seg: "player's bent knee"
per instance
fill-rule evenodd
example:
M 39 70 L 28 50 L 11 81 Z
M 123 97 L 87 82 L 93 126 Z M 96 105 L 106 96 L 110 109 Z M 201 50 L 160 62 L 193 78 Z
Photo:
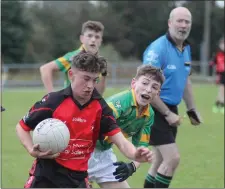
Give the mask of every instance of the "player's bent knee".
M 175 154 L 174 156 L 164 161 L 163 164 L 168 168 L 172 170 L 175 170 L 179 164 L 180 160 L 180 155 L 179 154 Z

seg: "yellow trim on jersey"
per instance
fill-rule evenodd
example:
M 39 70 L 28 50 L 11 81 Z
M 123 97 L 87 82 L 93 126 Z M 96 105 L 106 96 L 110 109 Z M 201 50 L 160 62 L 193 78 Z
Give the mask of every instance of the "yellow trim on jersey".
M 104 139 L 104 141 L 106 141 L 108 143 L 112 143 L 112 142 L 107 135 Z M 125 138 L 129 138 L 128 134 L 123 131 L 121 131 Z
M 123 134 L 125 138 L 129 138 L 128 134 L 123 131 L 122 130 L 122 134 Z
M 67 70 L 69 70 L 70 66 L 70 63 L 63 57 L 62 57 L 58 59 L 66 69 Z
M 135 107 L 136 105 L 136 117 L 138 117 L 138 107 L 135 94 L 133 89 L 131 89 L 132 93 L 133 100 L 134 104 Z M 150 117 L 150 108 L 149 103 L 147 106 L 140 116 L 145 116 L 143 115 Z
M 144 142 L 148 143 L 150 139 L 150 135 L 146 134 L 142 134 L 140 140 L 140 142 Z
M 113 111 L 116 115 L 116 118 L 120 117 L 119 116 L 118 112 L 111 101 L 110 103 L 109 101 L 108 105 Z
M 83 50 L 87 51 L 83 44 L 82 44 L 79 49 L 79 50 Z

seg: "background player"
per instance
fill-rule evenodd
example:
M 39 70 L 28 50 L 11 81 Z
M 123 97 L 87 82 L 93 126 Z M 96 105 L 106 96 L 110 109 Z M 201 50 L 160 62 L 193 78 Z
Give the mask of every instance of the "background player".
M 46 64 L 41 66 L 40 69 L 41 77 L 44 85 L 48 93 L 49 92 L 53 92 L 53 73 L 57 71 L 61 71 L 65 74 L 65 78 L 64 87 L 67 87 L 70 83 L 70 81 L 68 77 L 68 70 L 69 70 L 71 66 L 72 57 L 82 51 L 90 52 L 94 54 L 98 54 L 99 48 L 101 46 L 104 29 L 104 27 L 102 23 L 97 21 L 88 21 L 84 23 L 83 22 L 80 38 L 80 40 L 82 44 L 80 48 L 76 50 L 67 53 L 63 56 Z M 104 94 L 103 93 L 105 89 L 105 82 L 107 73 L 105 68 L 103 71 L 102 69 L 101 77 L 98 83 L 97 85 L 96 83 L 96 88 L 100 94 Z
M 154 98 L 154 97 L 159 95 L 160 89 L 163 82 L 164 78 L 161 71 L 149 65 L 143 65 L 137 68 L 137 72 L 135 77 L 132 81 L 132 89 L 121 92 L 110 97 L 106 100 L 108 104 L 111 108 L 116 119 L 117 123 L 125 137 L 132 137 L 132 143 L 136 146 L 142 146 L 149 147 L 150 128 L 154 121 L 154 113 L 152 109 L 149 104 Z M 119 162 L 115 163 L 117 159 L 112 149 L 112 142 L 108 137 L 102 142 L 98 141 L 97 145 L 89 161 L 88 167 L 89 181 L 96 181 L 100 187 L 107 188 L 128 188 L 129 186 L 125 180 L 135 172 L 137 167 L 139 167 L 139 162 L 133 162 L 129 163 Z M 115 165 L 118 166 L 116 170 Z
M 218 78 L 217 81 L 219 88 L 218 92 L 217 99 L 214 106 L 213 107 L 212 111 L 215 113 L 222 112 L 220 113 L 224 114 L 224 94 L 225 76 L 225 70 L 224 65 L 225 67 L 224 56 L 224 38 L 221 38 L 219 42 L 219 47 L 218 51 L 217 51 L 213 61 L 211 61 L 210 65 L 216 67 L 216 73 Z

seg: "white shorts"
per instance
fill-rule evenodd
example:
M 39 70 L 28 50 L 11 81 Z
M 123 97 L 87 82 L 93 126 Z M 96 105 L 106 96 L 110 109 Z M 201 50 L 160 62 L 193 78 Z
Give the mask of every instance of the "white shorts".
M 104 151 L 100 151 L 96 149 L 95 149 L 93 153 L 92 152 L 91 157 L 88 162 L 88 175 L 89 181 L 94 181 L 97 183 L 110 182 L 117 181 L 114 176 L 113 173 L 115 170 L 116 168 L 117 167 L 112 164 L 117 161 L 116 155 L 114 154 L 113 149 L 106 150 Z

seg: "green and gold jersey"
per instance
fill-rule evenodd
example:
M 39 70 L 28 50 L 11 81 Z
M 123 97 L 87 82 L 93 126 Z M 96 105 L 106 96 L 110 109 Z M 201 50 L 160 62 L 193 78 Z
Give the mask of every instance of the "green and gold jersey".
M 127 90 L 120 93 L 114 95 L 106 99 L 106 100 L 108 104 L 111 108 L 116 119 L 118 126 L 120 127 L 122 132 L 126 138 L 132 138 L 132 142 L 136 147 L 141 146 L 146 146 L 146 148 L 149 144 L 150 135 L 151 127 L 154 121 L 154 112 L 150 105 L 148 105 L 141 115 L 138 115 L 138 109 L 135 97 L 134 91 L 132 90 Z M 98 140 L 97 143 L 96 148 L 99 150 L 106 150 L 111 148 L 112 144 L 107 137 L 102 141 Z
M 83 46 L 82 46 L 78 49 L 74 51 L 70 52 L 69 52 L 63 56 L 55 60 L 55 62 L 57 65 L 60 71 L 64 72 L 65 78 L 64 83 L 64 87 L 67 87 L 70 83 L 70 79 L 69 81 L 68 75 L 67 73 L 70 68 L 71 68 L 72 58 L 83 50 L 84 50 Z

